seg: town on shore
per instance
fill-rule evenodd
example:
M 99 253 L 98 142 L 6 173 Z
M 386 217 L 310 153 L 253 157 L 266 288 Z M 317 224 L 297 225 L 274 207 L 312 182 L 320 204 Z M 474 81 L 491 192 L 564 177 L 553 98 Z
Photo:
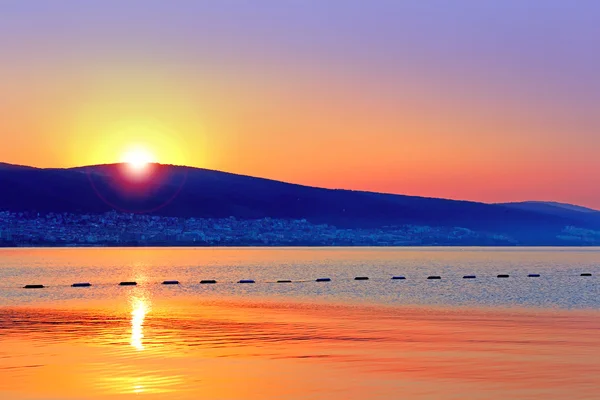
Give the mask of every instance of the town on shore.
M 209 218 L 180 218 L 112 212 L 102 214 L 40 213 L 17 213 L 0 211 L 0 246 L 226 246 L 391 246 L 446 245 L 515 245 L 514 241 L 506 236 L 480 233 L 464 228 L 450 228 L 406 225 L 375 228 L 352 229 L 338 228 L 330 225 L 309 223 L 306 219 L 296 220 L 266 218 L 251 220 L 239 220 L 232 217 L 219 219 Z
M 459 227 L 439 227 L 406 225 L 356 229 L 340 228 L 325 224 L 313 224 L 304 219 L 296 220 L 267 218 L 250 220 L 239 220 L 233 217 L 217 219 L 213 218 L 181 218 L 112 212 L 99 214 L 46 213 L 48 214 L 0 212 L 0 247 L 46 246 L 402 246 L 453 245 L 512 246 L 520 244 L 506 235 L 479 232 Z M 570 227 L 566 227 L 562 235 L 557 238 L 567 245 L 600 245 L 600 232 Z

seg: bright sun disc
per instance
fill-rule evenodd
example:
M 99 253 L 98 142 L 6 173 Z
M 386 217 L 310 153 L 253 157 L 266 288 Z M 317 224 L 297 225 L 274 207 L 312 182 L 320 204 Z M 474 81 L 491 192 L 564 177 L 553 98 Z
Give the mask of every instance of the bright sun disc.
M 155 162 L 155 159 L 152 154 L 148 151 L 144 149 L 134 149 L 125 153 L 122 158 L 122 162 L 126 163 L 132 168 L 139 171 L 145 169 L 151 163 Z

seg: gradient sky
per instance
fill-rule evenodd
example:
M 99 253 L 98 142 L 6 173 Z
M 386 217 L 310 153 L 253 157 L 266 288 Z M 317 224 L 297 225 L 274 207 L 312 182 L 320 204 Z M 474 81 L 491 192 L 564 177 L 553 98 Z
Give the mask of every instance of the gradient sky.
M 116 0 L 62 1 L 0 0 L 0 161 L 46 167 L 62 167 L 118 161 L 131 147 L 141 147 L 154 154 L 158 162 L 191 165 L 312 185 L 495 202 L 532 199 L 564 201 L 600 208 L 600 2 L 593 0 L 470 0 L 370 0 L 302 0 L 128 1 Z

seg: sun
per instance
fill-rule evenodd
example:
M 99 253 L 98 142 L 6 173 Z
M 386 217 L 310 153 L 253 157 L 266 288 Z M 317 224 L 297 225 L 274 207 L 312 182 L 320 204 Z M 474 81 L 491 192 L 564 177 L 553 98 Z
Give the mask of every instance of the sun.
M 148 165 L 156 162 L 156 159 L 152 153 L 148 150 L 140 147 L 137 147 L 124 152 L 121 158 L 121 162 L 128 164 L 132 170 L 137 171 L 142 171 L 147 169 Z

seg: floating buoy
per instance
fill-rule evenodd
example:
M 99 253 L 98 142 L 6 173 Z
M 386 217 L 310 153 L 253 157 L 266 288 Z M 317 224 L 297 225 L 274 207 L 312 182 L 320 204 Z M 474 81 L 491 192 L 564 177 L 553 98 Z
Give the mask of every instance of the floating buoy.
M 509 278 L 509 275 L 507 274 L 500 274 L 496 276 L 499 278 Z
M 200 283 L 203 284 L 215 284 L 217 283 L 216 280 L 201 280 Z
M 244 284 L 252 284 L 256 282 L 253 280 L 241 280 L 237 283 Z
M 390 279 L 395 280 L 402 280 L 407 279 L 403 276 L 394 276 Z
M 462 279 L 476 279 L 476 275 L 466 275 L 462 277 L 464 278 Z
M 592 274 L 590 273 L 581 273 L 580 277 L 581 276 L 592 276 Z
M 120 282 L 119 285 L 122 286 L 133 286 L 137 285 L 137 282 L 131 281 L 127 281 L 123 282 Z
M 162 282 L 163 285 L 178 285 L 179 283 L 179 281 L 175 280 L 167 280 Z
M 369 280 L 369 278 L 364 276 L 358 276 L 360 277 L 355 277 L 355 280 Z
M 329 278 L 319 278 L 315 280 L 317 281 L 315 282 L 328 282 L 332 280 Z
M 92 284 L 85 282 L 87 283 L 75 283 L 70 286 L 75 288 L 79 287 L 90 287 L 91 285 Z
M 278 280 L 277 283 L 292 283 L 292 281 L 290 280 Z
M 37 289 L 44 288 L 44 285 L 37 284 L 34 284 L 30 285 L 26 285 L 22 288 L 27 289 Z
M 428 278 L 426 279 L 431 280 L 439 280 L 442 278 L 439 276 L 428 276 Z
M 528 274 L 528 277 L 540 277 L 540 274 Z

